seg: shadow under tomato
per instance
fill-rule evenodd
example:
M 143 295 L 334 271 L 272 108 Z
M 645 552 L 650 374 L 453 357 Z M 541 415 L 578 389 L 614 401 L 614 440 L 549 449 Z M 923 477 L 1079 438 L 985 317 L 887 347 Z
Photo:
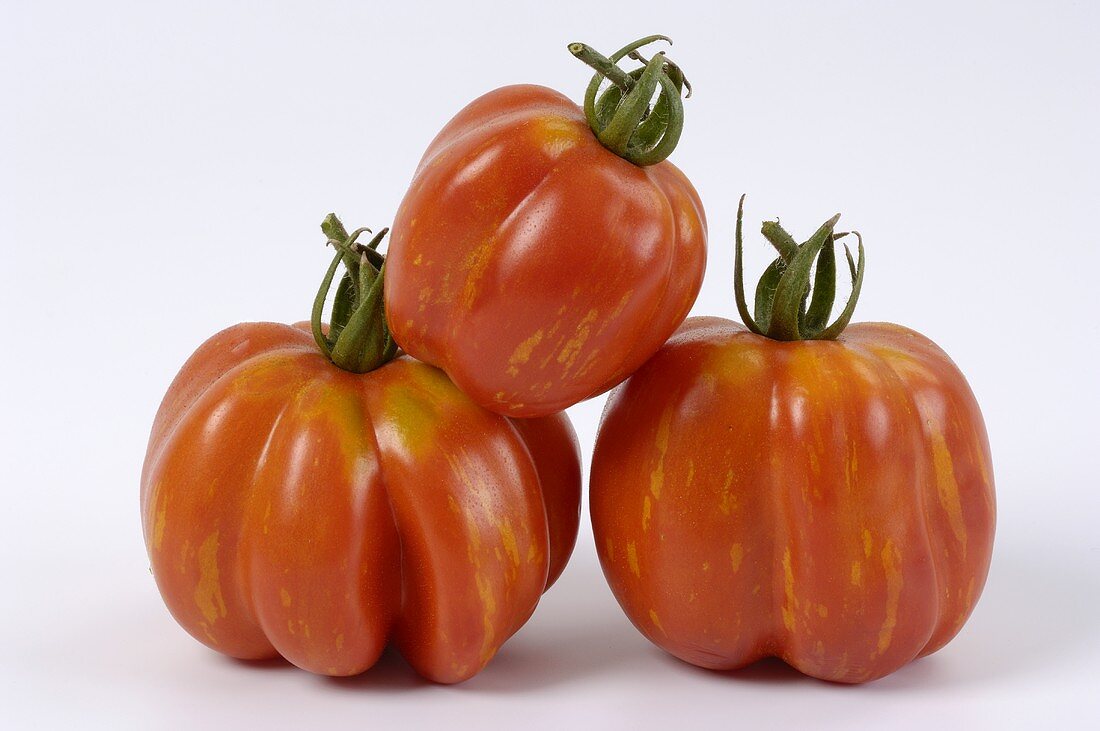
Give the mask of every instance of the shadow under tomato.
M 557 584 L 544 596 L 531 619 L 503 645 L 497 654 L 479 674 L 468 680 L 454 685 L 441 685 L 425 679 L 416 673 L 393 647 L 388 648 L 374 666 L 358 676 L 343 678 L 321 678 L 332 690 L 358 693 L 431 690 L 438 692 L 509 693 L 546 688 L 565 683 L 582 681 L 614 670 L 616 666 L 630 661 L 646 643 L 628 622 L 615 602 L 597 566 L 587 565 L 582 561 L 570 566 Z M 294 667 L 284 661 L 275 661 L 288 668 Z
M 340 690 L 352 690 L 357 692 L 373 689 L 389 692 L 436 686 L 418 675 L 393 647 L 387 647 L 383 654 L 375 664 L 365 672 L 353 676 L 339 677 L 312 674 L 299 668 L 282 657 L 257 660 L 249 660 L 233 658 L 222 655 L 215 655 L 220 661 L 239 667 L 244 672 L 280 674 L 285 673 L 298 674 L 303 678 L 310 678 L 329 687 Z
M 713 670 L 696 667 L 668 655 L 667 661 L 680 666 L 686 666 L 691 672 L 727 680 L 731 683 L 767 686 L 811 686 L 817 689 L 834 689 L 838 691 L 873 687 L 887 682 L 908 687 L 934 687 L 939 681 L 935 660 L 926 658 L 914 661 L 886 678 L 863 684 L 842 683 L 824 680 L 805 675 L 782 660 L 774 657 L 764 658 L 742 668 L 731 670 Z
M 1100 580 L 1095 569 L 1095 558 L 1079 548 L 1058 550 L 1053 541 L 1030 553 L 1016 548 L 1011 552 L 995 552 L 987 586 L 972 617 L 955 640 L 924 661 L 950 677 L 952 684 L 998 682 L 1005 679 L 1043 674 L 1093 650 L 1100 635 L 1100 615 L 1094 608 L 1100 600 Z
M 394 648 L 388 646 L 374 666 L 359 675 L 339 677 L 312 674 L 297 667 L 282 657 L 259 660 L 244 660 L 219 656 L 224 661 L 240 667 L 245 671 L 260 673 L 295 673 L 306 679 L 312 679 L 323 686 L 334 690 L 360 692 L 375 690 L 388 693 L 440 686 L 423 678 L 415 672 Z
M 777 658 L 767 658 L 739 670 L 717 671 L 696 667 L 660 652 L 665 662 L 689 673 L 759 685 L 811 685 L 821 689 L 850 690 L 857 689 L 877 693 L 935 691 L 966 686 L 999 685 L 1008 679 L 1042 675 L 1090 650 L 1100 633 L 1100 615 L 1091 610 L 1100 600 L 1100 583 L 1088 566 L 1065 559 L 1059 562 L 1040 553 L 1028 554 L 1018 551 L 995 556 L 987 587 L 972 617 L 954 640 L 933 655 L 915 660 L 889 676 L 864 684 L 852 685 L 818 680 L 802 674 Z
M 701 671 L 727 677 L 737 682 L 776 685 L 804 684 L 818 682 L 799 672 L 778 658 L 771 657 L 762 659 L 743 668 L 723 671 L 707 671 L 702 668 L 697 668 Z
M 1008 678 L 1040 674 L 1089 648 L 1100 633 L 1100 616 L 1090 610 L 1100 599 L 1100 585 L 1088 567 L 1020 551 L 996 555 L 987 588 L 973 616 L 957 638 L 934 655 L 914 661 L 888 677 L 862 685 L 832 683 L 805 676 L 777 658 L 767 658 L 739 670 L 715 671 L 694 667 L 648 644 L 623 616 L 596 566 L 580 562 L 570 567 L 557 585 L 544 597 L 531 620 L 512 637 L 479 675 L 454 686 L 442 686 L 421 677 L 390 647 L 371 670 L 354 677 L 317 679 L 333 690 L 357 692 L 410 692 L 424 689 L 495 694 L 537 689 L 586 680 L 640 663 L 665 664 L 665 668 L 739 684 L 763 686 L 805 685 L 841 692 L 858 688 L 877 693 L 934 691 L 947 687 L 999 683 Z M 256 661 L 228 660 L 256 672 L 302 672 L 283 659 Z
M 583 683 L 602 675 L 613 674 L 623 666 L 633 663 L 648 645 L 626 618 L 611 593 L 597 565 L 582 560 L 569 567 L 559 582 L 547 593 L 532 619 L 504 645 L 498 654 L 480 674 L 461 686 L 473 691 L 492 694 L 531 690 L 571 683 Z
M 301 672 L 298 668 L 288 661 L 281 657 L 253 660 L 234 658 L 222 655 L 216 656 L 222 658 L 227 662 L 239 666 L 245 670 L 259 672 Z
M 327 687 L 337 691 L 349 691 L 358 693 L 369 692 L 382 692 L 386 693 L 405 692 L 434 688 L 440 686 L 424 678 L 415 672 L 398 652 L 392 647 L 387 647 L 377 662 L 365 672 L 355 676 L 341 677 L 321 677 L 320 679 Z

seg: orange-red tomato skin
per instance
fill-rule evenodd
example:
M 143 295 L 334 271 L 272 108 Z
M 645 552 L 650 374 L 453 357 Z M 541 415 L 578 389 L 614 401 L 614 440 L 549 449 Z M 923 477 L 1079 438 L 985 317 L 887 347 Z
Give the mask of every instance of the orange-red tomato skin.
M 631 620 L 653 642 L 679 658 L 702 667 L 732 669 L 775 655 L 811 677 L 850 683 L 873 680 L 945 645 L 962 627 L 983 588 L 991 557 L 995 518 L 992 464 L 984 423 L 968 384 L 950 359 L 928 339 L 896 324 L 852 324 L 837 341 L 776 342 L 753 334 L 737 324 L 717 318 L 690 318 L 655 356 L 610 396 L 596 443 L 591 478 L 591 512 L 599 557 L 612 589 Z
M 506 86 L 475 100 L 446 125 L 427 150 L 395 218 L 387 262 L 385 297 L 389 324 L 397 342 L 412 356 L 441 367 L 463 391 L 484 407 L 510 416 L 527 417 L 553 413 L 614 386 L 644 362 L 684 319 L 700 288 L 706 257 L 706 222 L 701 201 L 686 177 L 669 162 L 639 168 L 603 148 L 588 127 L 581 109 L 561 94 L 537 85 Z
M 560 573 L 576 537 L 581 479 L 576 439 L 568 420 L 559 414 L 519 426 L 472 403 L 437 369 L 403 356 L 363 376 L 339 370 L 318 353 L 307 327 L 253 323 L 234 326 L 210 338 L 187 362 L 168 391 L 154 423 L 142 477 L 142 517 L 153 573 L 170 612 L 189 633 L 217 651 L 239 658 L 284 657 L 302 668 L 327 675 L 352 675 L 369 668 L 391 641 L 421 675 L 439 682 L 458 682 L 478 672 L 530 615 L 544 589 Z

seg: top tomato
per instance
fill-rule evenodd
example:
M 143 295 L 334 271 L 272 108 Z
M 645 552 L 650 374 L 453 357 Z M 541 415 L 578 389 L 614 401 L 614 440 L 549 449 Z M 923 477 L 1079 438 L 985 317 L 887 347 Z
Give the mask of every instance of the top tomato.
M 605 73 L 640 93 L 620 93 L 616 86 L 597 99 L 594 85 L 586 101 L 588 116 L 601 132 L 598 137 L 581 108 L 554 90 L 528 85 L 504 87 L 475 100 L 446 125 L 426 151 L 395 219 L 385 278 L 386 311 L 394 338 L 407 353 L 444 369 L 456 384 L 482 406 L 512 416 L 539 416 L 553 413 L 615 386 L 648 359 L 684 319 L 699 292 L 706 256 L 706 223 L 701 201 L 688 179 L 668 161 L 641 166 L 667 154 L 679 133 L 680 69 L 656 55 L 644 71 Z M 576 44 L 569 49 L 588 62 L 591 50 Z M 649 101 L 656 83 L 663 90 L 652 108 Z M 631 51 L 630 47 L 610 58 L 615 61 Z M 629 124 L 616 143 L 614 132 Z

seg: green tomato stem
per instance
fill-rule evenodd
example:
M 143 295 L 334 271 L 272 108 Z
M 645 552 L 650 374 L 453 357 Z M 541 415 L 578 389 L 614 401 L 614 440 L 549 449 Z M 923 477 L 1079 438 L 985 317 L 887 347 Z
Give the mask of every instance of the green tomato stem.
M 858 265 L 845 244 L 845 251 L 852 280 L 852 290 L 844 309 L 832 324 L 826 324 L 834 303 L 836 291 L 836 267 L 834 242 L 848 236 L 849 232 L 833 232 L 840 214 L 826 221 L 807 242 L 799 244 L 776 222 L 764 222 L 760 231 L 781 255 L 772 261 L 758 282 L 755 295 L 755 318 L 748 310 L 743 280 L 743 209 L 745 195 L 739 201 L 735 237 L 734 290 L 738 311 L 747 328 L 757 334 L 781 341 L 808 340 L 830 340 L 838 337 L 850 321 L 860 294 L 865 270 L 863 241 L 858 232 L 850 232 L 858 238 Z M 813 273 L 813 287 L 809 282 Z
M 690 86 L 679 67 L 660 53 L 648 60 L 636 51 L 643 46 L 658 41 L 672 42 L 666 36 L 654 35 L 634 41 L 607 58 L 584 43 L 572 43 L 567 48 L 574 56 L 594 69 L 595 73 L 586 91 L 584 103 L 585 116 L 594 134 L 605 147 L 621 157 L 639 166 L 655 164 L 667 158 L 675 148 L 682 132 L 684 118 L 681 92 Z M 642 68 L 626 72 L 616 64 L 626 56 L 645 64 Z M 611 85 L 600 95 L 599 90 L 605 80 Z
M 322 224 L 322 230 L 336 251 L 314 300 L 311 316 L 311 330 L 321 352 L 335 365 L 345 370 L 358 373 L 371 371 L 395 357 L 397 349 L 386 323 L 383 297 L 385 258 L 376 248 L 389 230 L 384 228 L 365 246 L 356 242 L 361 233 L 370 233 L 369 229 L 360 228 L 349 234 L 334 213 L 329 215 Z M 342 262 L 346 270 L 337 287 L 328 332 L 323 327 L 323 310 L 336 273 Z

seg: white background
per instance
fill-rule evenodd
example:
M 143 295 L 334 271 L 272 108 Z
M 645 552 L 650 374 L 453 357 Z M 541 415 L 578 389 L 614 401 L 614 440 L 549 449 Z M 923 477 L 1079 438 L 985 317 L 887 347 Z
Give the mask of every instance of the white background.
M 313 3 L 5 3 L 0 12 L 0 299 L 6 329 L 0 367 L 0 727 L 392 727 L 657 728 L 701 726 L 974 727 L 1096 727 L 1100 711 L 1100 637 L 1098 308 L 1100 13 L 1093 2 L 735 3 L 451 3 L 432 8 Z M 985 412 L 994 453 L 1000 514 L 995 555 L 986 593 L 962 634 L 942 652 L 867 687 L 842 687 L 809 680 L 775 663 L 725 675 L 693 669 L 649 646 L 621 614 L 599 574 L 586 517 L 572 564 L 536 614 L 480 676 L 456 688 L 424 684 L 395 656 L 356 680 L 316 678 L 282 663 L 245 664 L 220 657 L 188 638 L 164 610 L 147 567 L 138 513 L 138 477 L 152 415 L 175 370 L 204 338 L 235 321 L 304 319 L 327 261 L 317 224 L 332 209 L 352 225 L 388 225 L 423 148 L 446 119 L 474 97 L 503 84 L 535 81 L 580 97 L 590 75 L 564 48 L 579 39 L 606 51 L 652 32 L 665 32 L 695 87 L 676 161 L 701 190 L 712 223 L 708 275 L 694 312 L 735 317 L 730 282 L 735 198 L 748 191 L 749 271 L 757 274 L 769 257 L 755 224 L 775 215 L 803 238 L 837 210 L 866 236 L 867 278 L 856 319 L 895 320 L 939 341 L 966 373 Z M 603 398 L 570 410 L 588 458 Z

